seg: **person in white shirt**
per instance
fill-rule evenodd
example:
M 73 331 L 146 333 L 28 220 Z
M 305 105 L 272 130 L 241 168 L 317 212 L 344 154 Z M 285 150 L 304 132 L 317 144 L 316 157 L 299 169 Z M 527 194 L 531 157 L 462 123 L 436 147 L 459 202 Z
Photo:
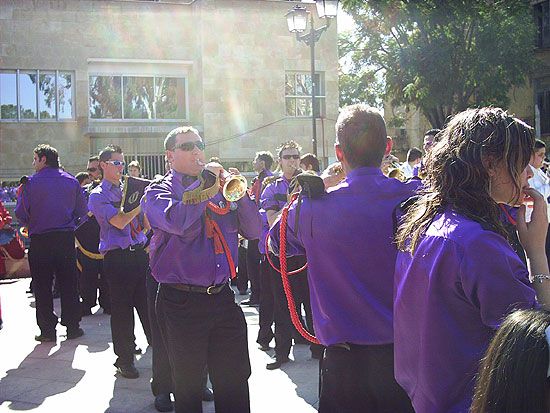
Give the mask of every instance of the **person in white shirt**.
M 541 168 L 543 164 L 546 152 L 546 145 L 542 140 L 536 139 L 534 147 L 534 151 L 529 164 L 533 172 L 533 177 L 528 180 L 529 185 L 541 193 L 547 201 L 547 204 L 550 196 L 550 179 L 547 175 Z M 532 210 L 532 205 L 528 204 L 526 210 L 526 220 L 530 221 Z M 548 210 L 548 215 L 550 218 L 550 207 Z M 547 242 L 547 248 L 548 246 L 548 240 Z
M 413 178 L 413 172 L 414 166 L 420 163 L 422 158 L 422 153 L 420 149 L 414 147 L 410 148 L 407 154 L 407 161 L 402 164 L 400 168 L 404 175 L 406 179 Z

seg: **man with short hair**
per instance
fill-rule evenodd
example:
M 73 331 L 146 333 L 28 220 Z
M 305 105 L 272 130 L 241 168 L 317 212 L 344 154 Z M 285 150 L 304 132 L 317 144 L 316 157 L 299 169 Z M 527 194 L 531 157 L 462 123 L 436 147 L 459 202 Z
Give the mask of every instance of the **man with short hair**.
M 346 179 L 316 198 L 303 198 L 300 209 L 295 202 L 291 207 L 287 222 L 287 255 L 307 255 L 313 318 L 317 338 L 326 348 L 322 368 L 319 413 L 352 412 L 371 412 L 404 413 L 413 411 L 407 396 L 394 379 L 393 366 L 393 277 L 397 251 L 393 243 L 394 234 L 393 211 L 398 204 L 413 195 L 420 182 L 415 180 L 406 183 L 385 177 L 380 170 L 381 158 L 391 150 L 391 138 L 387 137 L 385 123 L 379 111 L 364 105 L 353 105 L 343 109 L 337 119 L 335 152 L 347 175 Z M 280 220 L 270 230 L 270 239 L 276 251 L 280 248 Z
M 128 166 L 128 172 L 129 176 L 139 178 L 141 175 L 141 167 L 139 161 L 135 160 L 134 160 L 130 162 Z
M 291 140 L 282 144 L 278 149 L 279 166 L 282 172 L 281 176 L 266 186 L 262 193 L 260 202 L 261 210 L 264 222 L 262 239 L 264 243 L 270 226 L 280 215 L 283 208 L 287 203 L 289 195 L 296 190 L 293 179 L 299 171 L 300 156 L 301 146 L 296 142 Z M 277 369 L 289 361 L 289 355 L 293 340 L 303 342 L 302 338 L 292 325 L 287 301 L 280 274 L 276 269 L 270 267 L 270 284 L 273 302 L 273 318 L 275 325 L 275 353 L 274 360 L 266 365 L 267 369 L 272 370 Z M 294 295 L 298 314 L 302 314 L 301 307 L 303 303 L 306 316 L 306 323 L 309 330 L 313 333 L 313 325 L 311 317 L 311 310 L 307 280 L 307 271 L 305 270 L 291 276 L 291 284 Z M 272 325 L 266 326 L 269 321 L 268 314 L 263 314 L 262 303 L 260 301 L 260 329 L 258 341 L 262 350 L 270 343 L 269 332 Z M 289 258 L 289 271 L 296 270 L 302 267 L 306 260 L 304 255 L 299 254 Z M 313 358 L 320 358 L 320 347 L 312 344 L 310 347 Z M 281 268 L 278 259 L 274 255 L 270 254 L 271 259 L 277 268 Z
M 139 373 L 134 364 L 134 308 L 136 309 L 149 342 L 150 332 L 147 308 L 145 282 L 150 263 L 145 249 L 146 235 L 138 229 L 142 226 L 138 218 L 141 211 L 139 206 L 128 213 L 121 209 L 122 196 L 121 179 L 125 164 L 122 149 L 115 145 L 109 145 L 99 153 L 99 159 L 103 180 L 90 194 L 88 203 L 90 211 L 94 214 L 100 227 L 100 238 L 99 251 L 104 256 L 103 269 L 109 284 L 111 300 L 111 329 L 114 349 L 117 359 L 114 364 L 118 372 L 124 377 L 133 379 L 139 377 Z
M 250 373 L 250 363 L 248 354 L 246 322 L 242 311 L 236 303 L 227 279 L 234 276 L 237 263 L 238 233 L 247 238 L 258 238 L 260 219 L 256 205 L 247 195 L 235 202 L 227 202 L 220 192 L 220 177 L 224 169 L 217 163 L 205 164 L 204 143 L 197 130 L 191 127 L 181 127 L 173 130 L 166 137 L 164 147 L 172 170 L 161 180 L 148 187 L 141 202 L 144 212 L 149 220 L 153 231 L 150 248 L 152 274 L 159 283 L 156 303 L 156 315 L 169 357 L 174 385 L 175 413 L 202 413 L 203 375 L 206 364 L 214 387 L 216 411 L 246 413 L 250 411 L 248 380 Z M 239 172 L 231 167 L 229 172 L 234 174 Z
M 439 129 L 431 129 L 427 131 L 426 130 L 423 140 L 424 157 L 430 152 L 433 147 L 438 141 L 438 135 L 441 130 Z M 422 160 L 413 168 L 413 176 L 423 178 L 424 174 L 424 168 Z
M 414 147 L 409 149 L 407 153 L 407 160 L 401 166 L 401 170 L 405 178 L 408 179 L 413 177 L 414 167 L 421 162 L 422 157 L 422 153 L 419 148 Z
M 88 158 L 87 171 L 91 180 L 94 181 L 100 180 L 102 176 L 101 175 L 101 171 L 99 165 L 99 156 L 95 155 Z
M 75 249 L 75 237 L 74 233 L 77 220 L 87 213 L 86 201 L 78 182 L 74 177 L 60 169 L 58 151 L 49 145 L 41 144 L 34 149 L 33 165 L 36 172 L 22 186 L 18 196 L 15 213 L 20 223 L 28 228 L 30 239 L 29 258 L 36 309 L 36 318 L 41 333 L 34 338 L 41 342 L 56 341 L 56 327 L 58 318 L 53 309 L 52 285 L 54 273 L 56 278 L 61 300 L 61 324 L 67 327 L 67 339 L 74 339 L 85 334 L 79 326 L 80 320 Z
M 312 171 L 316 173 L 316 174 L 320 174 L 320 164 L 318 158 L 312 153 L 307 153 L 303 155 L 302 156 L 300 160 L 300 168 L 305 171 Z

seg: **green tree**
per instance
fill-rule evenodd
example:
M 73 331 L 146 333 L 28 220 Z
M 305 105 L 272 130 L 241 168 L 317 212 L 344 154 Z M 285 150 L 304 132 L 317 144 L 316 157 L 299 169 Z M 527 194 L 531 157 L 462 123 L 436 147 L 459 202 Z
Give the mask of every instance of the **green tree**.
M 383 71 L 385 83 L 381 97 L 388 100 L 394 105 L 413 105 L 421 110 L 433 127 L 442 127 L 448 117 L 471 106 L 495 105 L 504 107 L 508 106 L 508 92 L 512 86 L 522 86 L 534 65 L 534 49 L 536 30 L 529 0 L 367 0 L 342 0 L 343 8 L 354 17 L 356 27 L 352 35 L 340 38 L 341 54 L 349 56 L 353 62 L 351 76 L 357 76 L 361 79 L 369 79 L 377 72 Z M 343 90 L 347 95 L 360 96 L 366 88 L 359 81 L 354 91 L 349 84 Z

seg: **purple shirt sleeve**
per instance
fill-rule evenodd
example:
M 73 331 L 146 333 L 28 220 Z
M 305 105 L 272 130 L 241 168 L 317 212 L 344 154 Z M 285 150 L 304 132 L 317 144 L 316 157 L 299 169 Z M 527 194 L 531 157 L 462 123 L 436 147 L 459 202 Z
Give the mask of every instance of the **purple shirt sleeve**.
M 276 188 L 275 183 L 268 184 L 261 194 L 260 202 L 260 206 L 264 211 L 273 210 L 277 211 L 280 209 L 278 201 L 277 201 L 274 196 Z
M 84 190 L 79 187 L 76 192 L 75 215 L 76 218 L 81 218 L 85 216 L 88 212 L 88 208 L 86 196 Z
M 302 242 L 299 237 L 299 234 L 296 234 L 295 230 L 296 216 L 296 210 L 297 202 L 295 201 L 291 206 L 288 214 L 286 236 L 286 256 L 293 256 L 306 255 L 305 249 Z M 280 249 L 280 239 L 281 217 L 278 217 L 269 231 L 269 236 L 274 254 L 279 255 Z M 302 200 L 301 214 L 303 215 L 304 211 L 307 207 L 307 199 Z M 305 222 L 299 222 L 298 225 L 305 224 Z
M 151 185 L 146 191 L 141 203 L 144 212 L 153 228 L 158 228 L 168 233 L 176 235 L 184 235 L 186 231 L 196 223 L 202 219 L 208 200 L 198 204 L 184 204 L 182 200 L 175 197 L 170 183 L 165 181 L 156 185 Z
M 256 239 L 260 236 L 261 228 L 261 217 L 256 204 L 248 195 L 246 195 L 237 202 L 238 207 L 237 209 L 237 213 L 239 225 L 239 232 L 244 238 L 251 239 Z
M 27 190 L 27 185 L 25 184 L 22 188 L 17 198 L 17 202 L 15 210 L 15 214 L 20 223 L 25 226 L 29 224 L 29 204 Z
M 88 206 L 89 210 L 95 215 L 97 219 L 109 223 L 114 216 L 118 214 L 119 210 L 111 203 L 109 199 L 104 192 L 92 192 L 89 197 Z

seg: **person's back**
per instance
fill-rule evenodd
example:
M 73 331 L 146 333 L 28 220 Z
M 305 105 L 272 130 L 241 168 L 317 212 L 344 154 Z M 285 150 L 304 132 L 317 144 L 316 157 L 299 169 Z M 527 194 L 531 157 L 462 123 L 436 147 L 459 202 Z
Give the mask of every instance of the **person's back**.
M 23 208 L 28 214 L 28 224 L 30 236 L 34 233 L 45 233 L 53 231 L 74 231 L 76 219 L 87 212 L 84 199 L 81 195 L 82 191 L 76 179 L 69 174 L 59 169 L 52 167 L 46 167 L 31 176 L 23 188 L 22 201 L 17 210 Z M 19 210 L 16 215 L 20 217 Z
M 414 194 L 419 181 L 402 182 L 385 177 L 377 167 L 362 167 L 349 172 L 347 179 L 319 199 L 304 199 L 299 218 L 298 236 L 306 249 L 310 274 L 318 275 L 309 277 L 315 329 L 322 343 L 327 345 L 345 342 L 360 344 L 384 344 L 393 342 L 392 317 L 393 273 L 397 251 L 393 242 L 394 229 L 393 212 L 397 205 Z M 362 314 L 360 324 L 354 325 L 353 319 L 359 321 L 357 314 Z

